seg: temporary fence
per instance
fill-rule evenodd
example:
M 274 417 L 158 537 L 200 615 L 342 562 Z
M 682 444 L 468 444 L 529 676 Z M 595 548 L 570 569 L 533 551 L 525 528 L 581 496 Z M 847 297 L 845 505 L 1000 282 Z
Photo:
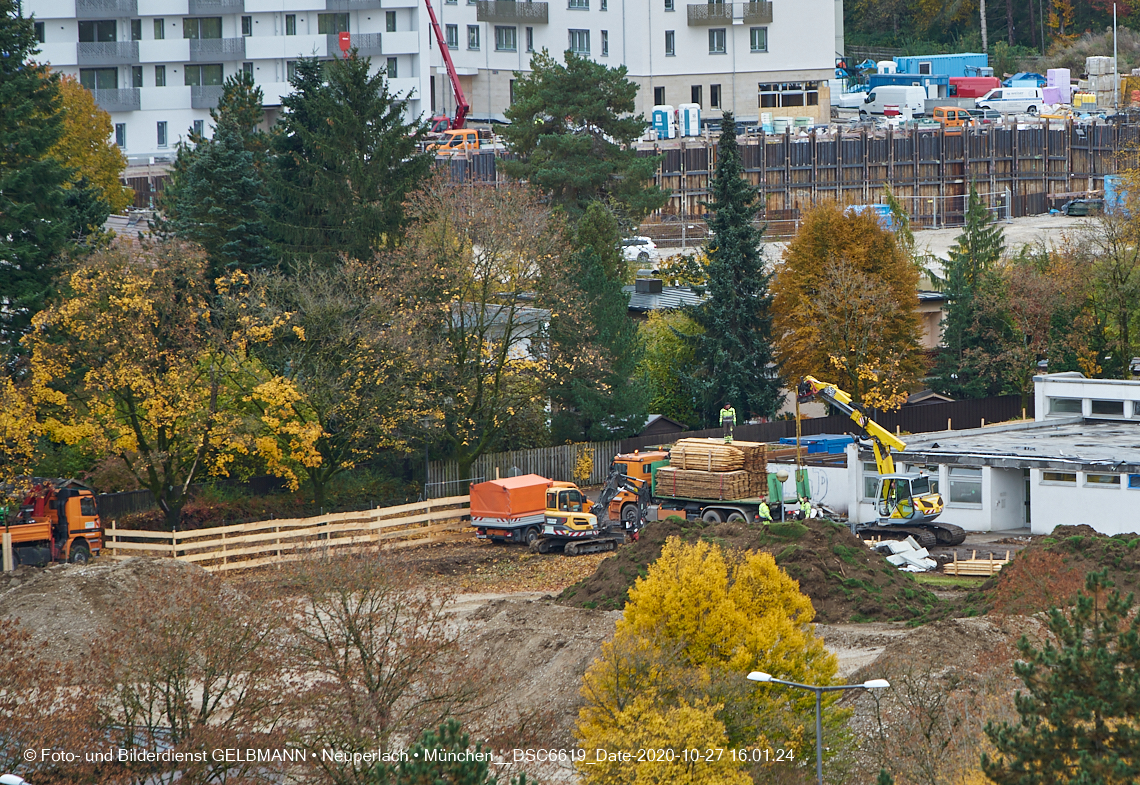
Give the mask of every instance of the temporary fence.
M 286 563 L 316 552 L 335 551 L 341 553 L 391 550 L 464 538 L 470 514 L 470 496 L 455 496 L 418 503 L 318 516 L 313 518 L 272 520 L 182 532 L 162 532 L 120 529 L 113 524 L 104 533 L 104 553 L 115 558 L 138 556 L 163 556 L 198 564 L 208 571 L 215 572 Z
M 613 456 L 619 452 L 620 441 L 606 441 L 564 445 L 551 447 L 486 454 L 475 461 L 468 476 L 488 479 L 534 473 L 550 479 L 594 485 L 605 482 Z M 429 462 L 428 479 L 429 494 L 441 484 L 450 488 L 468 478 L 460 477 L 459 467 L 456 461 Z M 589 460 L 589 476 L 583 477 L 579 471 L 584 458 Z

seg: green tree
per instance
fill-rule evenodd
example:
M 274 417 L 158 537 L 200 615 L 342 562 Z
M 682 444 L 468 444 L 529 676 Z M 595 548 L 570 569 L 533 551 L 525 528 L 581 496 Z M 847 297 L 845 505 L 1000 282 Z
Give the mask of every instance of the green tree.
M 425 131 L 425 124 L 403 120 L 408 111 L 408 98 L 390 94 L 384 73 L 369 74 L 370 60 L 353 55 L 324 62 L 311 58 L 297 61 L 292 93 L 283 99 L 284 112 L 273 138 L 273 165 L 270 171 L 271 203 L 269 223 L 275 246 L 286 265 L 308 258 L 326 266 L 342 256 L 368 260 L 380 249 L 395 246 L 405 228 L 404 201 L 427 177 L 432 155 L 416 151 Z
M 781 381 L 775 367 L 771 337 L 772 324 L 770 278 L 760 246 L 762 232 L 752 225 L 758 209 L 757 189 L 745 182 L 732 113 L 725 113 L 719 140 L 717 167 L 711 188 L 713 200 L 707 205 L 712 214 L 708 222 L 711 237 L 706 246 L 709 297 L 693 314 L 704 331 L 696 346 L 701 365 L 700 402 L 705 423 L 713 423 L 722 404 L 729 401 L 744 418 L 755 415 L 772 417 L 781 403 Z
M 664 415 L 692 427 L 700 422 L 694 380 L 699 369 L 693 337 L 701 335 L 701 327 L 684 311 L 651 312 L 647 320 L 639 325 L 639 332 L 645 348 L 639 369 L 649 387 L 650 397 L 648 408 L 650 413 Z
M 656 157 L 639 157 L 632 143 L 645 132 L 646 122 L 642 115 L 633 115 L 637 86 L 626 78 L 626 66 L 612 68 L 566 50 L 565 65 L 559 64 L 545 49 L 532 55 L 529 72 L 516 74 L 514 103 L 505 111 L 510 124 L 502 132 L 511 150 L 520 156 L 519 160 L 503 162 L 507 174 L 552 192 L 555 200 L 575 218 L 582 214 L 591 200 L 608 197 L 620 206 L 624 219 L 633 225 L 666 202 L 666 195 L 658 187 L 648 185 L 659 163 Z
M 381 763 L 374 768 L 367 782 L 373 785 L 436 785 L 441 782 L 450 785 L 496 785 L 498 781 L 491 773 L 491 764 L 470 754 L 477 756 L 490 752 L 478 743 L 472 745 L 468 734 L 464 732 L 459 721 L 451 719 L 441 724 L 437 730 L 426 729 L 407 752 L 406 759 L 395 765 Z M 525 785 L 527 775 L 523 774 L 511 781 L 513 785 Z M 457 760 L 446 760 L 451 753 Z M 429 752 L 437 753 L 429 758 Z
M 572 299 L 553 308 L 551 335 L 555 358 L 552 397 L 561 407 L 553 418 L 551 428 L 554 442 L 615 439 L 631 435 L 644 428 L 647 412 L 647 389 L 636 372 L 643 351 L 636 325 L 628 316 L 629 295 L 621 289 L 620 231 L 617 220 L 599 201 L 591 202 L 576 227 L 575 250 L 568 260 L 567 274 L 577 285 L 569 290 Z
M 982 344 L 986 325 L 979 323 L 978 293 L 985 284 L 987 277 L 1004 252 L 1004 234 L 977 193 L 975 185 L 971 183 L 970 193 L 964 230 L 950 250 L 946 278 L 947 312 L 942 324 L 942 348 L 938 354 L 932 384 L 939 392 L 954 397 L 983 397 L 998 393 L 996 380 L 983 378 L 968 360 L 969 352 Z
M 0 0 L 0 115 L 0 194 L 4 194 L 0 215 L 0 351 L 13 351 L 22 335 L 29 329 L 32 316 L 45 306 L 57 268 L 58 255 L 65 248 L 71 227 L 71 213 L 65 203 L 65 188 L 72 175 L 50 152 L 63 133 L 59 79 L 46 65 L 31 61 L 37 47 L 32 19 L 22 18 L 17 0 Z
M 276 262 L 269 248 L 264 217 L 266 209 L 265 153 L 266 141 L 257 126 L 263 117 L 261 88 L 254 84 L 252 76 L 243 71 L 227 78 L 217 108 L 210 111 L 215 130 L 211 139 L 192 135 L 190 143 L 180 143 L 170 180 L 160 199 L 164 214 L 159 230 L 203 246 L 209 261 L 207 277 L 212 284 L 229 270 L 265 268 Z
M 1051 609 L 1046 625 L 1054 638 L 1037 649 L 1023 636 L 1017 646 L 1023 658 L 1013 668 L 1027 689 L 1014 698 L 1020 723 L 989 723 L 985 731 L 997 750 L 993 756 L 982 755 L 982 770 L 997 785 L 1124 785 L 1140 779 L 1140 644 L 1140 617 L 1134 613 L 1133 595 L 1122 597 L 1104 571 L 1087 575 L 1085 589 L 1068 610 Z

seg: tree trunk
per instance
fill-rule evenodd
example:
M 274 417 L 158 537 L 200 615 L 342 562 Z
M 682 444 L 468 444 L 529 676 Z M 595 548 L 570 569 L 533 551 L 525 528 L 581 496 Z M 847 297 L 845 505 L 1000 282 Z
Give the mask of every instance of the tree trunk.
M 1034 0 L 1030 0 L 1028 4 L 1029 8 L 1029 22 L 1031 37 L 1031 43 L 1034 49 L 1038 49 L 1037 36 L 1037 24 L 1035 20 L 1034 5 Z
M 986 7 L 985 0 L 979 0 L 982 46 L 982 52 L 988 52 L 988 40 L 986 14 Z
M 1012 0 L 1006 0 L 1007 33 L 1008 44 L 1012 47 L 1015 39 L 1014 32 L 1015 28 L 1014 26 L 1013 5 Z

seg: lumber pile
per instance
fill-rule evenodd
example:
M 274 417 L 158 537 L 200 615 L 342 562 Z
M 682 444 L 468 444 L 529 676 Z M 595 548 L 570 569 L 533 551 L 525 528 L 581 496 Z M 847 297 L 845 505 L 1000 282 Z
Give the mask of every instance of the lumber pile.
M 995 559 L 991 552 L 989 559 L 978 559 L 976 549 L 972 554 L 972 558 L 968 560 L 959 560 L 956 552 L 954 561 L 944 565 L 943 570 L 945 574 L 973 577 L 986 577 L 991 576 L 1000 571 L 1002 567 L 1010 562 L 1010 551 L 1006 553 L 1005 559 Z
M 687 484 L 696 484 L 703 488 L 719 488 L 727 481 L 738 495 L 728 496 L 697 494 L 689 498 L 715 498 L 720 499 L 762 497 L 767 493 L 767 445 L 763 443 L 742 441 L 726 443 L 718 439 L 680 439 L 673 447 L 670 454 L 670 468 L 686 471 L 689 478 Z M 741 486 L 738 480 L 725 480 L 718 475 L 742 472 L 746 482 Z M 697 472 L 714 476 L 697 479 Z M 683 496 L 688 494 L 677 493 L 672 495 Z
M 678 469 L 710 472 L 730 472 L 744 469 L 744 452 L 734 444 L 729 444 L 719 440 L 690 438 L 679 440 L 673 447 L 670 453 L 670 466 Z
M 749 475 L 743 470 L 714 472 L 695 470 L 676 469 L 670 466 L 659 468 L 657 472 L 657 484 L 656 488 L 658 495 L 684 498 L 728 500 L 749 497 L 750 483 Z

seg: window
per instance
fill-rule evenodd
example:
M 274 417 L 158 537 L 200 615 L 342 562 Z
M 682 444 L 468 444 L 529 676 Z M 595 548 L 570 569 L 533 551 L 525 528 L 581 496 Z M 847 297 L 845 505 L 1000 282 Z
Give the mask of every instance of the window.
M 80 21 L 78 25 L 79 43 L 113 42 L 117 40 L 116 22 L 112 20 L 100 20 L 98 21 Z
M 252 16 L 241 16 L 241 34 L 244 38 L 252 35 Z
M 154 68 L 154 78 L 156 87 L 166 87 L 166 65 L 156 65 Z
M 869 500 L 877 500 L 879 477 L 877 465 L 874 463 L 865 463 L 863 465 L 863 498 Z
M 1049 398 L 1049 414 L 1082 414 L 1082 403 L 1081 399 L 1062 398 Z
M 118 68 L 101 68 L 99 69 L 80 69 L 80 82 L 82 86 L 90 90 L 114 89 L 118 88 Z
M 665 101 L 665 90 L 664 86 L 654 87 L 654 105 L 657 106 L 664 105 Z
M 143 66 L 132 66 L 132 87 L 137 88 L 141 88 L 143 85 Z
M 609 36 L 607 30 L 601 30 L 601 56 L 605 57 L 609 55 Z
M 675 10 L 675 0 L 664 0 L 664 11 L 670 12 Z
M 126 149 L 126 125 L 123 123 L 117 123 L 115 126 L 115 144 L 122 149 Z
M 675 56 L 675 31 L 671 30 L 665 30 L 665 56 Z
M 452 4 L 454 5 L 458 3 L 458 0 L 444 0 L 445 4 Z
M 396 32 L 397 28 L 396 19 L 396 11 L 385 11 L 385 28 L 386 32 Z
M 479 50 L 480 46 L 480 28 L 476 25 L 467 25 L 467 48 L 470 50 Z
M 526 52 L 534 52 L 533 31 L 533 27 L 525 27 L 526 45 Z
M 296 69 L 297 61 L 286 61 L 287 80 L 292 82 L 296 75 Z
M 509 105 L 513 105 L 515 101 L 515 88 L 516 80 L 512 78 L 509 82 Z
M 1076 485 L 1076 473 L 1048 471 L 1042 471 L 1042 483 L 1054 483 Z
M 223 84 L 223 68 L 221 64 L 202 65 L 188 64 L 184 70 L 184 84 L 188 86 L 217 86 Z
M 572 29 L 568 31 L 568 47 L 573 53 L 588 55 L 590 52 L 590 39 L 589 30 L 578 30 Z
M 458 25 L 452 24 L 448 24 L 446 27 L 446 43 L 449 49 L 458 49 L 459 45 L 458 30 Z
M 766 52 L 768 48 L 767 35 L 767 27 L 752 27 L 750 30 L 750 50 L 753 52 Z
M 702 104 L 702 85 L 693 85 L 691 88 L 691 102 L 700 105 Z
M 608 0 L 600 0 L 599 5 L 599 10 L 605 12 L 603 11 L 608 11 Z
M 982 504 L 982 468 L 951 467 L 949 474 L 949 501 L 953 503 Z
M 165 37 L 165 26 L 164 19 L 160 18 L 156 18 L 154 21 L 154 40 L 163 40 Z
M 1121 484 L 1121 479 L 1120 475 L 1108 474 L 1098 474 L 1088 473 L 1085 477 L 1085 485 L 1094 487 L 1119 488 Z
M 813 106 L 818 105 L 818 82 L 809 82 L 805 83 L 790 83 L 758 84 L 758 106 L 762 108 L 792 107 Z
M 1091 415 L 1119 417 L 1123 417 L 1124 413 L 1124 401 L 1097 400 L 1093 399 L 1091 403 Z
M 495 47 L 496 51 L 517 51 L 517 28 L 513 26 L 495 26 Z
M 349 15 L 346 13 L 330 13 L 328 14 L 318 14 L 318 33 L 326 35 L 349 31 Z M 388 31 L 394 31 L 394 12 L 388 12 L 392 19 L 393 26 Z
M 221 32 L 222 24 L 222 17 L 204 17 L 200 18 L 183 18 L 183 37 L 187 39 L 219 39 L 223 36 Z
M 1140 489 L 1140 474 L 1130 474 L 1128 480 L 1128 489 Z
M 159 121 L 157 124 L 157 147 L 167 147 L 167 121 Z
M 721 107 L 721 87 L 718 83 L 714 85 L 710 85 L 710 108 L 717 109 Z
M 297 34 L 296 29 L 296 14 L 287 14 L 285 17 L 285 35 L 289 36 Z
M 132 19 L 130 22 L 130 41 L 140 41 L 142 38 L 142 19 Z
M 200 138 L 204 136 L 204 120 L 198 119 L 193 121 L 192 126 L 192 130 L 193 134 Z
M 35 40 L 40 43 L 45 43 L 45 23 L 41 22 L 34 22 L 34 30 Z
M 386 62 L 387 66 L 386 70 L 388 79 L 394 79 L 398 78 L 398 65 L 396 57 L 388 57 Z
M 921 75 L 932 75 L 932 62 L 919 62 L 919 69 L 918 73 Z
M 715 28 L 709 30 L 708 38 L 709 42 L 709 54 L 722 54 L 726 52 L 726 29 L 722 28 Z
M 589 8 L 589 0 L 567 0 L 569 9 L 588 10 Z
M 251 78 L 253 77 L 253 62 L 243 62 L 242 66 L 242 70 L 244 74 Z
M 85 517 L 91 517 L 97 515 L 97 511 L 95 499 L 92 497 L 86 496 L 80 498 L 80 514 Z

